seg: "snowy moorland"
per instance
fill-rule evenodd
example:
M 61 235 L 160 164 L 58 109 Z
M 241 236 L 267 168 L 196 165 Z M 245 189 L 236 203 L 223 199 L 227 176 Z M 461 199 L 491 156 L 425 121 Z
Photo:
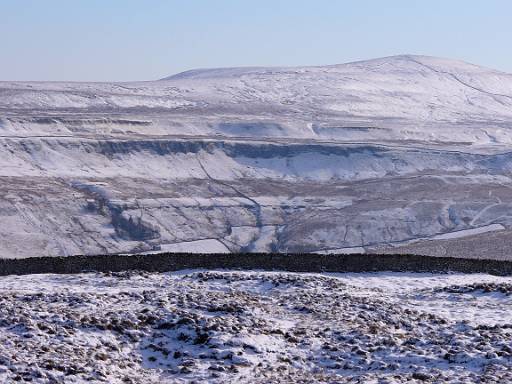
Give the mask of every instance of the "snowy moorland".
M 36 383 L 228 383 L 334 383 L 354 382 L 375 383 L 504 383 L 512 381 L 512 278 L 486 275 L 385 273 L 361 274 L 303 274 L 272 272 L 185 271 L 176 273 L 153 274 L 142 272 L 102 274 L 8 276 L 0 278 L 0 382 L 30 381 Z
M 0 82 L 0 258 L 56 255 L 156 252 L 161 251 L 218 252 L 260 251 L 337 253 L 356 252 L 401 252 L 443 256 L 509 258 L 512 222 L 511 188 L 512 154 L 512 75 L 453 60 L 406 55 L 353 63 L 319 67 L 275 68 L 247 68 L 194 70 L 156 81 L 124 83 Z

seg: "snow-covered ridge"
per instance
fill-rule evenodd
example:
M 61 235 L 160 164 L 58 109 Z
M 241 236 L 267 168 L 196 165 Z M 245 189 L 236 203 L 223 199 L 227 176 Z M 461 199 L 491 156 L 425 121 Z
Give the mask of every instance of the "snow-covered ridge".
M 8 120 L 16 116 L 34 116 L 59 113 L 100 114 L 120 114 L 124 117 L 141 117 L 153 121 L 151 127 L 134 130 L 139 134 L 196 134 L 230 136 L 265 136 L 294 138 L 325 139 L 338 141 L 361 140 L 410 140 L 450 142 L 460 141 L 478 144 L 512 143 L 510 128 L 512 120 L 512 75 L 462 62 L 423 56 L 404 55 L 352 63 L 318 67 L 273 68 L 233 68 L 189 71 L 158 81 L 131 83 L 0 83 L 0 109 L 8 118 L 0 127 L 0 133 L 11 134 L 8 128 L 18 131 L 21 122 Z M 258 131 L 258 123 L 280 128 L 274 131 Z M 38 127 L 31 119 L 24 123 Z M 56 127 L 46 127 L 47 134 Z M 225 124 L 232 124 L 226 132 Z
M 464 61 L 441 58 L 421 55 L 397 55 L 375 59 L 350 62 L 350 63 L 321 66 L 274 67 L 245 67 L 196 69 L 190 70 L 166 77 L 160 80 L 195 79 L 238 77 L 244 75 L 257 75 L 287 73 L 301 73 L 314 72 L 337 71 L 341 73 L 350 71 L 354 71 L 358 69 L 362 71 L 398 71 L 396 72 L 411 70 L 417 73 L 419 65 L 433 70 L 449 72 L 483 73 L 487 72 L 504 73 L 499 71 L 464 62 Z

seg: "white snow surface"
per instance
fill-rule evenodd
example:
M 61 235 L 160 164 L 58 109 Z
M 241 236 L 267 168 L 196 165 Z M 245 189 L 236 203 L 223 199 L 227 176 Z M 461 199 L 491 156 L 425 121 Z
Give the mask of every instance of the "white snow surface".
M 237 271 L 182 271 L 171 273 L 153 274 L 138 272 L 104 274 L 0 276 L 0 378 L 1 382 L 29 381 L 37 383 L 188 383 L 192 382 L 217 383 L 293 383 L 306 381 L 310 383 L 380 383 L 384 382 L 401 383 L 437 382 L 441 383 L 510 382 L 512 369 L 511 327 L 512 317 L 512 278 L 486 275 L 389 273 L 338 274 L 303 274 L 279 272 Z
M 455 286 L 462 286 L 504 284 L 511 285 L 512 277 L 502 277 L 483 274 L 462 274 L 458 273 L 446 274 L 416 273 L 402 273 L 386 272 L 384 273 L 367 273 L 327 274 L 335 277 L 348 284 L 361 290 L 360 294 L 364 294 L 364 290 L 369 290 L 370 295 L 375 294 L 375 290 L 383 291 L 385 296 L 401 304 L 405 304 L 411 308 L 442 316 L 450 320 L 468 322 L 474 325 L 499 325 L 512 324 L 512 296 L 495 290 L 484 292 L 484 288 L 472 290 L 465 292 L 437 292 L 432 295 L 432 291 L 440 290 Z
M 457 231 L 439 235 L 432 237 L 433 240 L 455 239 L 489 232 L 504 230 L 506 228 L 500 224 L 491 224 L 491 225 L 475 228 L 464 230 Z
M 216 239 L 206 239 L 204 240 L 199 240 L 188 242 L 183 242 L 171 244 L 166 244 L 161 247 L 160 251 L 155 252 L 177 252 L 200 253 L 229 253 L 229 249 L 223 244 Z

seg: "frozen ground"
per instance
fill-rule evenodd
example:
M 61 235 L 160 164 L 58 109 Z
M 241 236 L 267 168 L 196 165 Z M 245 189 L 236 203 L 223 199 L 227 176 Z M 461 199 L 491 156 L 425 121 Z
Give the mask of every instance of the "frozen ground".
M 101 382 L 110 383 L 227 383 L 313 383 L 317 382 L 402 383 L 426 382 L 447 383 L 503 383 L 512 381 L 512 278 L 485 275 L 380 273 L 376 274 L 311 274 L 217 271 L 186 271 L 168 274 L 139 273 L 13 276 L 0 278 L 0 382 L 69 383 Z
M 86 254 L 131 253 L 176 250 L 199 252 L 277 251 L 282 252 L 400 252 L 471 257 L 509 258 L 512 229 L 512 75 L 457 61 L 429 57 L 405 55 L 324 67 L 219 69 L 191 71 L 158 81 L 126 83 L 58 83 L 0 82 L 0 258 Z

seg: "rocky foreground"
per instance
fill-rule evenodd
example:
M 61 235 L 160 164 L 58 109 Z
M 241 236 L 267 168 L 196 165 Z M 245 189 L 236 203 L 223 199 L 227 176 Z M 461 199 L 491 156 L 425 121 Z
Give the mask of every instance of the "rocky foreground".
M 502 278 L 485 275 L 449 275 L 381 273 L 377 274 L 342 274 L 332 275 L 256 272 L 193 271 L 168 274 L 152 274 L 135 272 L 114 274 L 38 275 L 0 278 L 0 382 L 54 383 L 178 383 L 182 382 L 239 383 L 311 383 L 320 382 L 399 383 L 412 382 L 503 383 L 512 381 L 512 278 Z

